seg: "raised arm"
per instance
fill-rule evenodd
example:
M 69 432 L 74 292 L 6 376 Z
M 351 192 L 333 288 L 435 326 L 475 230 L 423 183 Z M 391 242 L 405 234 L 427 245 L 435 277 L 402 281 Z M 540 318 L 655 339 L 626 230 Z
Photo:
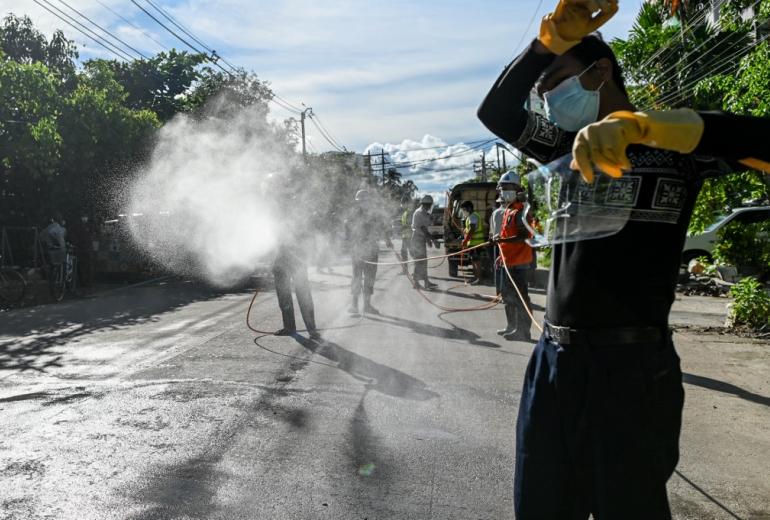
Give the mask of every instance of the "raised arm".
M 770 118 L 761 118 L 714 112 L 699 112 L 689 109 L 675 109 L 666 111 L 632 112 L 624 111 L 612 113 L 603 120 L 583 128 L 575 139 L 572 167 L 580 170 L 584 178 L 590 182 L 593 177 L 593 164 L 610 176 L 617 177 L 632 167 L 626 155 L 626 149 L 629 144 L 638 144 L 677 152 L 709 156 L 723 159 L 736 170 L 746 167 L 770 172 L 770 151 L 766 141 L 770 131 Z

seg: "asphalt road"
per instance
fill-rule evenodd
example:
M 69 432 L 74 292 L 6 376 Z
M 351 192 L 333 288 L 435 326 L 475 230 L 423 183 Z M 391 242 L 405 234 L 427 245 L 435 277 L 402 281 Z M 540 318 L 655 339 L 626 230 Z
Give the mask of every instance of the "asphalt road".
M 350 269 L 341 263 L 330 275 L 311 272 L 316 309 L 325 342 L 254 334 L 245 327 L 245 313 L 252 291 L 219 291 L 188 281 L 174 279 L 57 304 L 0 314 L 0 497 L 0 518 L 125 519 L 512 519 L 513 429 L 521 381 L 532 345 L 501 340 L 493 331 L 503 323 L 502 309 L 444 314 L 421 299 L 397 267 L 381 267 L 373 303 L 381 310 L 380 316 L 348 316 Z M 491 287 L 461 286 L 446 277 L 446 265 L 431 271 L 442 290 L 427 295 L 441 305 L 464 308 L 485 304 Z M 269 282 L 261 279 L 251 324 L 265 331 L 280 328 L 280 316 Z M 691 486 L 682 495 L 691 498 L 688 511 L 713 511 L 713 518 L 731 518 Z M 541 317 L 544 294 L 534 293 L 535 315 Z M 693 314 L 708 321 L 706 311 Z

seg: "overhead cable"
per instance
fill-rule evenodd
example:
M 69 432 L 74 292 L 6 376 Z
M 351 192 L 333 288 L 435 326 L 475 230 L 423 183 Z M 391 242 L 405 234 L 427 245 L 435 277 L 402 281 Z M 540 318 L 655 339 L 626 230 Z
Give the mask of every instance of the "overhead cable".
M 130 61 L 134 58 L 128 57 L 124 53 L 118 52 L 103 43 L 97 38 L 89 34 L 51 9 L 38 0 L 32 0 L 37 4 L 44 9 L 52 14 L 71 27 L 96 43 L 121 60 Z
M 346 148 L 340 144 L 339 140 L 335 138 L 326 126 L 322 122 L 320 117 L 314 111 L 312 116 L 318 124 L 331 139 L 334 143 L 338 145 L 339 148 Z
M 672 35 L 659 49 L 638 66 L 639 70 L 643 70 L 650 65 L 660 56 L 662 60 L 662 54 L 667 51 L 670 53 L 675 51 L 670 46 L 675 42 L 680 42 L 688 36 L 688 33 L 694 31 L 705 19 L 709 11 L 705 9 L 693 19 L 689 22 L 688 27 L 684 30 Z
M 749 53 L 753 48 L 767 40 L 770 36 L 769 33 L 745 48 L 741 48 L 736 52 L 722 59 L 707 72 L 691 80 L 679 90 L 657 101 L 657 103 L 662 104 L 666 103 L 672 105 L 685 99 L 689 94 L 693 92 L 698 83 L 707 77 L 722 74 L 739 65 L 735 60 L 740 57 L 741 58 Z
M 131 50 L 146 60 L 150 58 L 141 52 L 121 39 L 102 27 L 80 11 L 74 8 L 70 5 L 64 0 L 59 0 L 60 3 L 64 5 L 77 14 L 99 29 L 103 32 L 108 35 L 112 38 L 117 41 L 125 47 Z
M 237 68 L 231 64 L 212 48 L 203 42 L 193 34 L 190 30 L 186 28 L 164 9 L 151 0 L 144 0 L 172 24 L 187 36 L 208 51 L 214 60 L 221 60 L 233 71 L 237 71 Z
M 129 25 L 135 29 L 141 32 L 148 38 L 167 51 L 171 50 L 161 42 L 157 40 L 138 26 L 120 14 L 104 3 L 100 0 L 95 1 L 105 9 L 109 11 Z
M 693 49 L 687 52 L 675 63 L 657 74 L 652 81 L 662 80 L 658 86 L 669 84 L 684 72 L 696 66 L 696 61 L 686 65 L 678 74 L 670 74 L 678 67 L 690 57 L 692 56 L 704 46 L 711 41 L 715 39 L 724 37 L 724 33 L 721 32 L 721 19 L 716 29 L 713 33 Z M 698 58 L 702 58 L 717 49 L 720 45 L 716 45 L 705 52 Z M 723 49 L 716 57 L 722 56 L 729 48 Z M 755 7 L 761 0 L 756 0 L 749 8 Z M 710 63 L 705 64 L 710 66 Z

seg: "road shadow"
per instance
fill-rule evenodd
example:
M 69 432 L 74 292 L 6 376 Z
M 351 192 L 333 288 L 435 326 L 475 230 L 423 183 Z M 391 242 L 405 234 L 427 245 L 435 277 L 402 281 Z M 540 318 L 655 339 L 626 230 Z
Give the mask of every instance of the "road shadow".
M 221 289 L 188 280 L 172 280 L 156 284 L 111 291 L 91 298 L 71 300 L 60 303 L 19 309 L 0 314 L 0 330 L 5 338 L 0 337 L 0 371 L 23 371 L 46 372 L 49 368 L 61 367 L 62 356 L 57 352 L 57 347 L 70 343 L 95 332 L 106 330 L 117 330 L 157 321 L 165 314 L 196 302 L 216 299 L 225 295 L 251 292 L 255 288 Z M 221 307 L 210 316 L 203 315 L 196 317 L 201 322 L 223 311 Z M 272 290 L 264 281 L 259 283 L 259 290 Z M 158 334 L 158 340 L 164 335 L 178 334 L 176 330 Z M 244 304 L 240 301 L 233 306 Z
M 425 401 L 439 397 L 440 395 L 428 389 L 427 384 L 416 378 L 398 370 L 376 362 L 346 349 L 335 343 L 327 340 L 316 341 L 295 334 L 294 339 L 311 352 L 335 363 L 336 368 L 342 370 L 354 378 L 365 383 L 365 388 L 398 398 L 416 401 Z
M 497 349 L 502 347 L 498 344 L 481 339 L 481 336 L 467 329 L 462 328 L 444 320 L 451 328 L 445 328 L 432 325 L 403 318 L 380 313 L 379 315 L 367 315 L 367 319 L 381 323 L 407 329 L 419 334 L 436 338 L 465 341 L 472 345 L 486 348 Z
M 738 520 L 745 520 L 736 514 L 726 506 L 688 478 L 678 470 L 675 470 L 675 474 L 681 478 L 685 482 L 702 495 L 711 502 L 717 506 L 733 519 Z
M 770 406 L 770 397 L 765 396 L 751 392 L 737 386 L 707 377 L 687 373 L 683 373 L 682 378 L 683 382 L 692 385 L 728 394 L 734 395 L 748 401 L 765 406 Z

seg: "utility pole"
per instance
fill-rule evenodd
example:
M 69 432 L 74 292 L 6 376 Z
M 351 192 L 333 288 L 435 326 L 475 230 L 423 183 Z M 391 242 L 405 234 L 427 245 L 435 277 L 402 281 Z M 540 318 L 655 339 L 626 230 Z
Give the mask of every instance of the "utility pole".
M 487 178 L 486 165 L 486 152 L 482 150 L 481 161 L 481 180 L 482 182 L 486 182 Z
M 506 154 L 507 148 L 503 145 L 499 143 L 496 143 L 496 147 L 498 154 L 498 168 L 500 168 L 500 154 L 502 148 L 502 172 L 503 172 L 507 171 L 506 158 Z
M 381 149 L 381 167 L 382 183 L 383 187 L 385 184 L 385 154 L 384 149 L 385 148 Z
M 312 117 L 312 107 L 307 107 L 301 113 L 301 127 L 302 145 L 302 149 L 303 157 L 307 157 L 306 146 L 306 134 L 305 123 L 306 117 L 309 113 Z

